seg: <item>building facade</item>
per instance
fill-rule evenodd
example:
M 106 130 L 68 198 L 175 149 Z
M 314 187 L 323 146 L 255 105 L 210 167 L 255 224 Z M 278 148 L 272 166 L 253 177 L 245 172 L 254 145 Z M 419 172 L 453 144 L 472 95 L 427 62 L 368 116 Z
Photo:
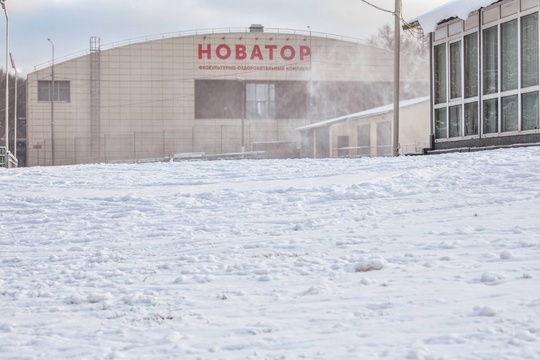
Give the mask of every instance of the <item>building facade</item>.
M 27 114 L 27 165 L 55 165 L 121 161 L 169 157 L 179 153 L 202 152 L 208 154 L 226 154 L 252 150 L 254 145 L 269 142 L 299 143 L 296 128 L 318 121 L 379 106 L 391 102 L 393 57 L 390 51 L 366 45 L 361 42 L 332 35 L 279 29 L 267 30 L 253 24 L 249 29 L 217 31 L 171 35 L 114 47 L 102 47 L 99 38 L 92 38 L 89 52 L 82 56 L 39 69 L 28 75 Z
M 432 82 L 432 150 L 466 149 L 540 143 L 539 104 L 539 0 L 505 0 L 501 1 L 469 0 L 450 2 L 418 18 L 416 24 L 422 26 L 431 36 Z

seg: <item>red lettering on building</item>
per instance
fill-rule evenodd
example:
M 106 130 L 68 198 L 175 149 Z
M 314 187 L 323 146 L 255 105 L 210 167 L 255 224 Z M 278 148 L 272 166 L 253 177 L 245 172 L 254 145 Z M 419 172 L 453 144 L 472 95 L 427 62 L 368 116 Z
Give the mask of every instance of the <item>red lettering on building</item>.
M 244 45 L 236 45 L 235 47 L 236 51 L 235 56 L 236 54 L 236 60 L 245 60 L 247 57 L 246 46 Z
M 253 60 L 256 58 L 260 59 L 258 60 L 263 60 L 263 56 L 260 48 L 259 45 L 255 45 L 253 48 L 250 59 Z
M 265 48 L 266 49 L 268 50 L 269 60 L 274 60 L 274 50 L 278 49 L 277 48 L 277 45 L 266 45 Z
M 202 44 L 199 44 L 198 47 L 198 59 L 202 59 L 204 54 L 206 54 L 208 60 L 212 59 L 211 58 L 211 45 L 209 44 L 206 45 L 206 50 L 204 49 Z
M 296 54 L 296 53 L 295 49 L 291 46 L 289 45 L 287 45 L 283 47 L 280 52 L 282 58 L 287 61 L 293 60 Z M 289 53 L 287 56 L 287 52 Z
M 250 49 L 248 46 L 241 44 L 232 45 L 220 44 L 215 47 L 211 44 L 198 44 L 198 59 L 203 60 L 211 60 L 214 54 L 219 60 L 228 60 L 232 57 L 236 60 L 245 60 L 249 59 L 262 61 L 267 60 L 271 61 L 278 60 L 291 61 L 295 59 L 303 61 L 311 56 L 311 48 L 305 45 L 296 47 L 291 45 L 287 45 L 280 47 L 277 45 L 253 45 Z
M 300 60 L 302 60 L 302 61 L 307 57 L 311 55 L 311 50 L 309 46 L 300 46 Z
M 224 44 L 220 44 L 222 45 L 218 45 L 216 49 L 216 55 L 219 59 L 224 60 L 226 60 L 230 58 L 231 54 L 231 49 L 228 45 Z M 222 50 L 225 50 L 225 54 L 222 53 Z

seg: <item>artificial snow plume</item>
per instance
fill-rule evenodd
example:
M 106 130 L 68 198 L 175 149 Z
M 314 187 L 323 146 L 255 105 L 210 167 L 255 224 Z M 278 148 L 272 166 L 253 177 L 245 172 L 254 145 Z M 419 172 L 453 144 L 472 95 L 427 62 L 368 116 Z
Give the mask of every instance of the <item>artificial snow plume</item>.
M 312 159 L 174 162 L 147 164 L 105 164 L 7 169 L 0 169 L 0 210 L 0 359 L 395 359 L 540 359 L 540 329 L 534 320 L 538 318 L 540 279 L 539 225 L 540 147 L 436 155 L 386 158 Z

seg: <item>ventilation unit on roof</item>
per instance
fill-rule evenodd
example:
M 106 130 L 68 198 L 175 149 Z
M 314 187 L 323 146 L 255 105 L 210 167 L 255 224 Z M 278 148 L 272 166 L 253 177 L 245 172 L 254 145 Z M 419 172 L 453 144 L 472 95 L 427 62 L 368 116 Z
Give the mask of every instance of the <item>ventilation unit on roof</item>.
M 264 26 L 260 24 L 252 24 L 249 28 L 250 32 L 263 32 L 264 30 Z

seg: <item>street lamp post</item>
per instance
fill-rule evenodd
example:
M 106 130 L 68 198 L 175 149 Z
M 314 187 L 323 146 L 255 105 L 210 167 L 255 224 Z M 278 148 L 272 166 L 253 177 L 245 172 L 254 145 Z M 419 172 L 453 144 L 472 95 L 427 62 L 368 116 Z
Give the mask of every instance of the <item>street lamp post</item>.
M 46 39 L 51 43 L 52 47 L 52 57 L 51 78 L 52 78 L 51 85 L 51 97 L 50 95 L 51 101 L 51 140 L 52 164 L 54 167 L 55 163 L 55 154 L 54 123 L 54 105 L 55 89 L 55 85 L 54 62 L 54 44 L 51 40 L 50 38 Z
M 10 55 L 11 63 L 15 73 L 15 89 L 14 98 L 15 96 L 14 105 L 14 156 L 17 160 L 17 126 L 18 118 L 17 120 L 18 112 L 17 114 L 18 100 L 18 74 L 12 52 Z
M 5 133 L 6 159 L 7 159 L 9 155 L 9 76 L 8 72 L 9 58 L 9 19 L 7 10 L 5 4 L 6 0 L 0 0 L 0 3 L 4 11 L 5 16 L 6 20 L 6 37 L 5 72 L 6 76 L 5 93 Z

